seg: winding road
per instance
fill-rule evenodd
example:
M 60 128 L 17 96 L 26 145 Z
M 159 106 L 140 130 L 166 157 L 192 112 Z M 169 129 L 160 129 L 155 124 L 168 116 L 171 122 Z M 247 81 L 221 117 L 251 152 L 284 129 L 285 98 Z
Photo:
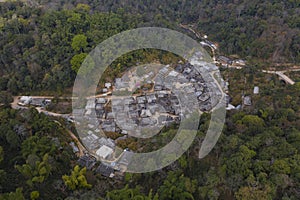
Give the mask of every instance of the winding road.
M 290 78 L 286 75 L 283 73 L 295 71 L 300 71 L 300 68 L 291 68 L 289 69 L 280 71 L 270 70 L 262 70 L 262 72 L 272 74 L 276 74 L 285 81 L 285 82 L 290 84 L 293 85 L 296 83 Z

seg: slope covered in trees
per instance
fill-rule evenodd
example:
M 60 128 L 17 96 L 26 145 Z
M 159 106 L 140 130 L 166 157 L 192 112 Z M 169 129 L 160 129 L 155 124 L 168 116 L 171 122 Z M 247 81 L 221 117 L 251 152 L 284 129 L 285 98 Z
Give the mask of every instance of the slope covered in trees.
M 292 86 L 283 85 L 275 76 L 259 73 L 257 67 L 245 68 L 240 71 L 225 70 L 221 73 L 227 77 L 230 84 L 229 93 L 233 98 L 233 105 L 241 104 L 241 93 L 252 95 L 253 85 L 260 86 L 260 94 L 252 97 L 252 106 L 240 110 L 228 112 L 222 136 L 211 153 L 202 160 L 198 159 L 199 145 L 203 139 L 210 117 L 207 113 L 202 116 L 200 128 L 193 144 L 189 149 L 178 161 L 159 171 L 141 174 L 125 174 L 124 180 L 110 179 L 77 166 L 76 159 L 69 145 L 71 139 L 65 130 L 66 126 L 71 129 L 73 125 L 67 124 L 61 119 L 53 119 L 32 109 L 16 111 L 10 108 L 11 94 L 28 93 L 61 94 L 72 86 L 79 66 L 90 50 L 102 41 L 121 31 L 143 26 L 162 26 L 180 30 L 178 24 L 194 24 L 196 29 L 207 34 L 210 40 L 218 42 L 220 51 L 226 54 L 237 54 L 250 60 L 260 60 L 271 63 L 284 62 L 300 63 L 299 0 L 281 1 L 277 0 L 263 1 L 256 0 L 252 1 L 241 0 L 223 1 L 210 0 L 198 1 L 156 0 L 152 1 L 86 0 L 65 1 L 61 0 L 37 0 L 38 4 L 27 4 L 19 1 L 0 3 L 0 169 L 0 199 L 142 199 L 236 199 L 240 200 L 269 199 L 300 199 L 300 111 L 299 82 Z M 176 62 L 176 57 L 167 53 L 150 50 L 142 50 L 126 55 L 113 63 L 107 74 L 114 76 L 137 62 L 158 60 L 163 63 Z M 135 150 L 142 146 L 147 150 L 156 146 L 139 142 L 128 140 L 119 143 L 124 148 L 129 145 Z M 164 144 L 173 133 L 172 129 L 157 138 L 156 145 Z
M 1 191 L 3 199 L 13 199 L 17 196 L 22 196 L 26 199 L 38 196 L 42 199 L 52 199 L 60 197 L 69 199 L 130 199 L 134 198 L 141 199 L 256 199 L 299 199 L 300 177 L 300 125 L 299 111 L 300 107 L 299 84 L 287 87 L 278 81 L 272 84 L 272 94 L 269 87 L 260 80 L 266 77 L 256 75 L 254 81 L 259 81 L 261 90 L 259 98 L 253 98 L 253 106 L 240 111 L 232 111 L 227 113 L 226 124 L 220 139 L 210 154 L 202 160 L 198 159 L 199 145 L 203 139 L 210 118 L 208 114 L 202 115 L 200 128 L 192 146 L 178 161 L 163 169 L 155 172 L 140 174 L 126 174 L 123 180 L 107 178 L 87 170 L 76 167 L 76 158 L 73 154 L 68 144 L 70 140 L 63 126 L 33 109 L 16 111 L 9 108 L 0 108 L 0 157 Z M 163 136 L 157 138 L 157 144 L 162 143 L 167 139 Z M 229 89 L 233 93 L 239 85 L 234 85 Z M 237 76 L 242 71 L 235 71 Z
M 196 29 L 208 35 L 210 40 L 218 43 L 220 51 L 226 54 L 236 54 L 249 60 L 258 59 L 274 63 L 300 63 L 299 3 L 297 0 L 285 1 L 189 1 L 108 1 L 104 0 L 90 1 L 43 1 L 38 1 L 41 6 L 29 6 L 21 2 L 8 2 L 0 4 L 0 47 L 0 89 L 15 93 L 35 91 L 56 91 L 61 92 L 72 86 L 77 71 L 82 61 L 92 48 L 109 37 L 124 30 L 145 26 L 155 26 L 166 27 L 182 31 L 179 27 L 178 23 L 194 24 Z M 122 67 L 141 61 L 148 55 L 144 50 L 134 56 L 135 60 L 129 55 L 120 60 Z M 116 68 L 117 63 L 111 67 Z

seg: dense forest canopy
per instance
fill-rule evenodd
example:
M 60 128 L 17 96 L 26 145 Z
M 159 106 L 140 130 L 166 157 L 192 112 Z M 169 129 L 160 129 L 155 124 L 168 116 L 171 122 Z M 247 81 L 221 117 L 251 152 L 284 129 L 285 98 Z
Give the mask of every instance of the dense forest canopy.
M 264 60 L 273 63 L 300 63 L 300 32 L 299 28 L 300 24 L 299 1 L 174 1 L 107 1 L 103 0 L 89 1 L 43 1 L 37 1 L 39 4 L 29 3 L 34 1 L 0 3 L 0 29 L 1 45 L 0 72 L 1 76 L 0 83 L 1 90 L 8 90 L 13 93 L 43 90 L 61 91 L 72 86 L 76 74 L 76 70 L 90 50 L 104 40 L 113 35 L 122 31 L 138 27 L 149 26 L 155 26 L 166 27 L 181 31 L 178 25 L 182 23 L 195 25 L 196 29 L 208 35 L 211 40 L 218 43 L 221 51 L 228 55 L 236 54 L 243 58 Z M 83 35 L 86 39 L 86 44 L 79 49 L 72 47 L 77 35 Z M 127 65 L 133 63 L 125 57 L 121 65 Z
M 0 3 L 0 174 L 0 199 L 10 200 L 23 199 L 107 199 L 111 200 L 126 199 L 164 200 L 175 199 L 235 199 L 239 200 L 274 199 L 296 200 L 300 198 L 300 75 L 295 72 L 293 75 L 296 85 L 286 85 L 274 75 L 267 75 L 257 70 L 264 64 L 270 65 L 291 63 L 296 65 L 300 64 L 300 0 L 281 1 L 277 0 L 262 1 L 258 0 L 249 1 L 243 0 L 220 1 L 214 0 L 191 1 L 165 0 L 25 0 Z M 89 52 L 97 45 L 114 34 L 137 27 L 152 26 L 166 27 L 193 35 L 180 28 L 179 24 L 190 24 L 198 31 L 207 35 L 210 41 L 217 43 L 220 53 L 247 59 L 252 65 L 239 70 L 231 69 L 220 69 L 229 84 L 229 93 L 232 98 L 231 104 L 241 105 L 242 94 L 252 96 L 252 106 L 228 112 L 224 129 L 220 139 L 210 154 L 203 159 L 198 160 L 199 144 L 203 141 L 211 116 L 206 113 L 201 116 L 200 127 L 193 144 L 183 156 L 168 167 L 155 172 L 140 174 L 126 173 L 123 179 L 107 178 L 77 165 L 77 159 L 69 144 L 72 140 L 68 131 L 76 132 L 73 124 L 61 118 L 47 116 L 33 108 L 18 110 L 11 109 L 12 95 L 27 94 L 43 94 L 60 96 L 70 92 L 78 69 Z M 166 52 L 146 49 L 127 54 L 115 61 L 107 72 L 107 79 L 117 75 L 125 69 L 138 63 L 156 60 L 165 64 L 178 61 L 178 57 Z M 129 138 L 118 143 L 122 148 L 129 148 L 138 151 L 140 147 L 150 151 L 160 145 L 167 143 L 174 134 L 174 130 L 170 128 L 155 138 L 155 146 L 145 140 Z M 259 95 L 252 95 L 254 84 L 260 87 Z M 121 134 L 110 133 L 112 138 L 117 139 Z

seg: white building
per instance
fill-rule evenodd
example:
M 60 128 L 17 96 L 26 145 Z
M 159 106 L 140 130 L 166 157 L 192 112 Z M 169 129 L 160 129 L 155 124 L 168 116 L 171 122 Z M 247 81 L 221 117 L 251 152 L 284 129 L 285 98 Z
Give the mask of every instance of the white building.
M 230 104 L 228 104 L 228 107 L 227 105 L 226 110 L 232 110 L 236 109 L 236 107 Z
M 113 153 L 113 149 L 105 145 L 101 146 L 96 152 L 96 155 L 104 159 L 106 159 Z
M 255 94 L 259 94 L 259 87 L 257 86 L 255 86 L 253 92 Z
M 21 96 L 18 103 L 20 105 L 29 105 L 32 101 L 32 97 L 28 96 Z
M 113 85 L 111 83 L 107 82 L 106 84 L 105 82 L 105 87 L 108 88 L 109 88 Z

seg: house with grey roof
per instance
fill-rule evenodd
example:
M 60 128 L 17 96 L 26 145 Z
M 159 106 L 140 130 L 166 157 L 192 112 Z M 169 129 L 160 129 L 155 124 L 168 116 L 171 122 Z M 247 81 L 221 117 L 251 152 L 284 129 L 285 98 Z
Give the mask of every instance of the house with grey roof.
M 107 114 L 106 112 L 106 119 L 114 119 L 114 114 L 112 112 L 108 112 Z
M 142 103 L 144 104 L 138 104 L 138 108 L 139 110 L 144 109 L 146 109 L 146 104 Z
M 104 109 L 104 104 L 96 104 L 95 108 L 97 110 L 95 111 L 102 110 Z
M 143 104 L 147 102 L 145 101 L 147 101 L 145 96 L 139 96 L 135 99 L 137 99 L 137 103 L 139 104 Z
M 116 125 L 114 121 L 111 121 L 107 120 L 105 121 L 101 124 L 103 131 L 110 132 L 115 132 L 116 130 Z
M 107 146 L 113 149 L 114 147 L 115 149 L 115 142 L 110 138 L 100 137 L 102 138 L 99 138 L 97 142 L 98 142 L 100 146 L 106 145 Z
M 189 74 L 193 71 L 192 70 L 190 67 L 186 67 L 185 69 L 184 67 L 183 74 Z
M 102 163 L 100 163 L 96 170 L 96 173 L 100 173 L 102 175 L 106 177 L 110 177 L 110 178 L 114 177 L 114 169 L 109 166 Z
M 95 165 L 97 161 L 98 160 L 94 157 L 90 155 L 85 155 L 81 157 L 80 157 L 78 161 L 76 162 L 80 165 L 78 166 L 85 167 L 89 170 L 91 170 Z
M 124 90 L 128 89 L 129 85 L 130 84 L 121 78 L 116 78 L 115 81 L 115 85 L 116 89 L 122 90 L 123 88 L 123 90 L 126 89 Z
M 86 110 L 90 109 L 94 109 L 96 104 L 95 103 L 95 99 L 91 98 L 92 99 L 88 99 L 85 107 Z
M 157 91 L 159 91 L 163 89 L 163 86 L 158 84 L 155 84 L 154 86 L 154 90 Z
M 85 112 L 85 109 L 73 109 L 72 114 L 76 116 L 83 116 Z
M 157 123 L 157 121 L 155 119 L 148 117 L 144 118 L 141 118 L 140 122 L 141 126 L 153 125 Z
M 107 101 L 107 99 L 102 97 L 98 98 L 96 98 L 96 104 L 105 104 Z
M 78 153 L 79 152 L 79 148 L 76 146 L 74 142 L 71 142 L 69 143 L 72 148 L 73 152 L 74 153 Z
M 152 115 L 150 110 L 148 109 L 145 109 L 141 110 L 141 112 L 140 116 L 143 118 L 147 117 L 151 117 Z
M 243 105 L 250 106 L 252 105 L 251 98 L 250 96 L 246 96 L 243 98 L 243 102 L 245 104 Z
M 218 60 L 221 64 L 226 65 L 230 65 L 234 62 L 229 58 L 224 56 L 220 56 L 217 58 L 217 62 Z
M 155 103 L 156 102 L 156 98 L 155 94 L 151 94 L 146 96 L 148 104 L 149 103 Z

